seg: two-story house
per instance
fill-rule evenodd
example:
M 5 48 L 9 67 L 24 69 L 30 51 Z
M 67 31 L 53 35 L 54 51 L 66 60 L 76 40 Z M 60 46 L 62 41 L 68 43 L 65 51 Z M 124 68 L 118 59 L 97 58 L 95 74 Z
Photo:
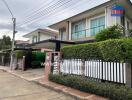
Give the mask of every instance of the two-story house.
M 37 40 L 41 40 L 39 35 L 38 32 L 34 34 L 34 32 L 32 32 L 24 37 L 27 37 L 32 36 L 30 40 L 30 44 L 31 42 L 33 43 L 33 46 L 54 49 L 52 50 L 59 51 L 61 47 L 67 45 L 71 45 L 83 43 L 93 42 L 94 40 L 94 36 L 101 30 L 110 26 L 112 26 L 116 24 L 122 25 L 124 28 L 124 33 L 125 33 L 127 37 L 129 34 L 127 31 L 127 30 L 132 29 L 132 12 L 131 14 L 132 8 L 132 4 L 130 0 L 88 0 L 89 6 L 87 6 L 87 10 L 85 11 L 72 16 L 71 17 L 61 21 L 49 26 L 51 28 L 55 30 L 59 31 L 57 38 L 51 39 L 44 37 L 42 38 L 46 38 L 44 40 L 40 42 L 34 43 L 33 42 L 36 42 Z M 120 5 L 123 9 L 123 16 L 112 16 L 113 11 L 116 11 L 114 12 L 119 13 L 121 12 L 120 9 L 116 10 L 114 10 L 116 6 L 116 5 Z M 82 6 L 81 4 L 80 6 Z M 61 16 L 60 14 L 59 16 Z M 35 35 L 32 35 L 33 34 Z
M 49 26 L 51 28 L 59 31 L 59 38 L 57 39 L 64 41 L 74 41 L 72 42 L 81 41 L 87 41 L 95 38 L 93 37 L 101 30 L 107 27 L 117 24 L 122 25 L 125 29 L 125 33 L 127 37 L 129 34 L 127 30 L 132 29 L 132 12 L 131 14 L 132 8 L 132 4 L 130 0 L 89 0 L 89 6 L 87 7 L 87 11 L 85 11 L 83 12 L 66 19 L 54 24 Z M 119 5 L 124 8 L 124 11 L 123 16 L 112 16 L 112 12 L 116 5 Z M 117 11 L 116 13 L 118 13 Z M 95 2 L 96 1 L 98 2 Z M 120 9 L 119 10 L 120 12 Z

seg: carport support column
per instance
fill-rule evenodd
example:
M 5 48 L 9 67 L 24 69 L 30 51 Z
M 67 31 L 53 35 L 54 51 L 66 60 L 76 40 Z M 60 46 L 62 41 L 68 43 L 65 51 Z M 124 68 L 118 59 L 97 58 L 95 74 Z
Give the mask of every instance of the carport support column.
M 60 42 L 56 42 L 55 51 L 60 51 L 61 45 L 61 43 Z

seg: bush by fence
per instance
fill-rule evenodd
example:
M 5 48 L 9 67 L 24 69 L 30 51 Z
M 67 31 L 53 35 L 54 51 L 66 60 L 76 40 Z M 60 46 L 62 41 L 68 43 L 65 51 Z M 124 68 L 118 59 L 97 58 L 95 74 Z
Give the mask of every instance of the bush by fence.
M 17 59 L 22 59 L 24 55 L 25 57 L 27 52 L 24 50 L 16 50 L 15 53 Z
M 110 39 L 118 39 L 122 37 L 123 37 L 124 33 L 123 35 L 123 30 L 124 30 L 122 26 L 118 25 L 115 25 L 111 26 L 100 31 L 95 37 L 97 41 L 102 41 Z
M 10 52 L 4 52 L 0 53 L 0 64 L 2 65 L 6 65 L 7 67 L 10 63 Z
M 101 59 L 105 61 L 118 61 L 118 60 L 122 61 L 127 60 L 131 60 L 132 62 L 132 38 L 124 38 L 120 39 L 112 39 L 100 42 L 92 43 L 83 44 L 72 46 L 68 46 L 61 48 L 61 52 L 62 52 L 64 60 L 65 59 L 73 59 L 71 58 L 78 59 Z
M 43 53 L 39 51 L 36 51 L 32 52 L 32 63 L 31 61 L 32 67 L 41 67 L 41 62 L 42 64 L 45 60 L 45 53 Z
M 107 83 L 103 83 L 87 79 L 88 78 L 75 76 L 70 76 L 56 75 L 50 74 L 49 76 L 49 80 L 60 84 L 68 86 L 73 88 L 78 89 L 85 92 L 94 93 L 94 94 L 110 98 L 112 100 L 132 100 L 132 89 L 125 86 L 123 86 L 115 84 Z

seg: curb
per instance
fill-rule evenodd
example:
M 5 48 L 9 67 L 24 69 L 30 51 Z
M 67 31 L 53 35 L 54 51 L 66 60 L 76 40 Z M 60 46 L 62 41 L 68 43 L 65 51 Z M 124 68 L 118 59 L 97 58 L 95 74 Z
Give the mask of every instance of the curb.
M 62 93 L 68 96 L 70 96 L 77 100 L 87 100 L 83 97 L 77 96 L 71 93 L 66 92 L 62 90 L 55 88 L 52 87 L 44 84 L 40 84 L 42 83 L 35 81 L 31 81 L 33 82 L 44 87 L 55 91 L 59 93 L 61 92 Z
M 92 95 L 86 96 L 85 98 L 84 96 L 80 96 L 75 94 L 75 93 L 70 93 L 68 91 L 66 91 L 67 88 L 65 88 L 61 90 L 61 89 L 59 89 L 59 87 L 53 87 L 46 84 L 43 84 L 43 83 L 37 81 L 31 81 L 46 88 L 56 91 L 56 92 L 58 92 L 58 93 L 60 92 L 66 95 L 73 97 L 74 99 L 76 99 L 76 100 L 91 100 L 91 97 L 96 96 L 94 94 L 91 94 Z M 61 86 L 60 87 L 61 87 Z

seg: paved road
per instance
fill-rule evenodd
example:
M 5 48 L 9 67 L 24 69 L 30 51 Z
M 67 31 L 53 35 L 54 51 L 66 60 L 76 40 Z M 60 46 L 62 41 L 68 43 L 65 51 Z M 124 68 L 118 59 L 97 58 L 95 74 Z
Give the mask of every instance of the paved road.
M 38 85 L 34 83 L 30 82 L 27 81 L 12 75 L 6 72 L 4 72 L 0 70 L 0 100 L 74 100 L 74 99 L 68 96 L 61 93 L 56 92 L 51 90 Z

